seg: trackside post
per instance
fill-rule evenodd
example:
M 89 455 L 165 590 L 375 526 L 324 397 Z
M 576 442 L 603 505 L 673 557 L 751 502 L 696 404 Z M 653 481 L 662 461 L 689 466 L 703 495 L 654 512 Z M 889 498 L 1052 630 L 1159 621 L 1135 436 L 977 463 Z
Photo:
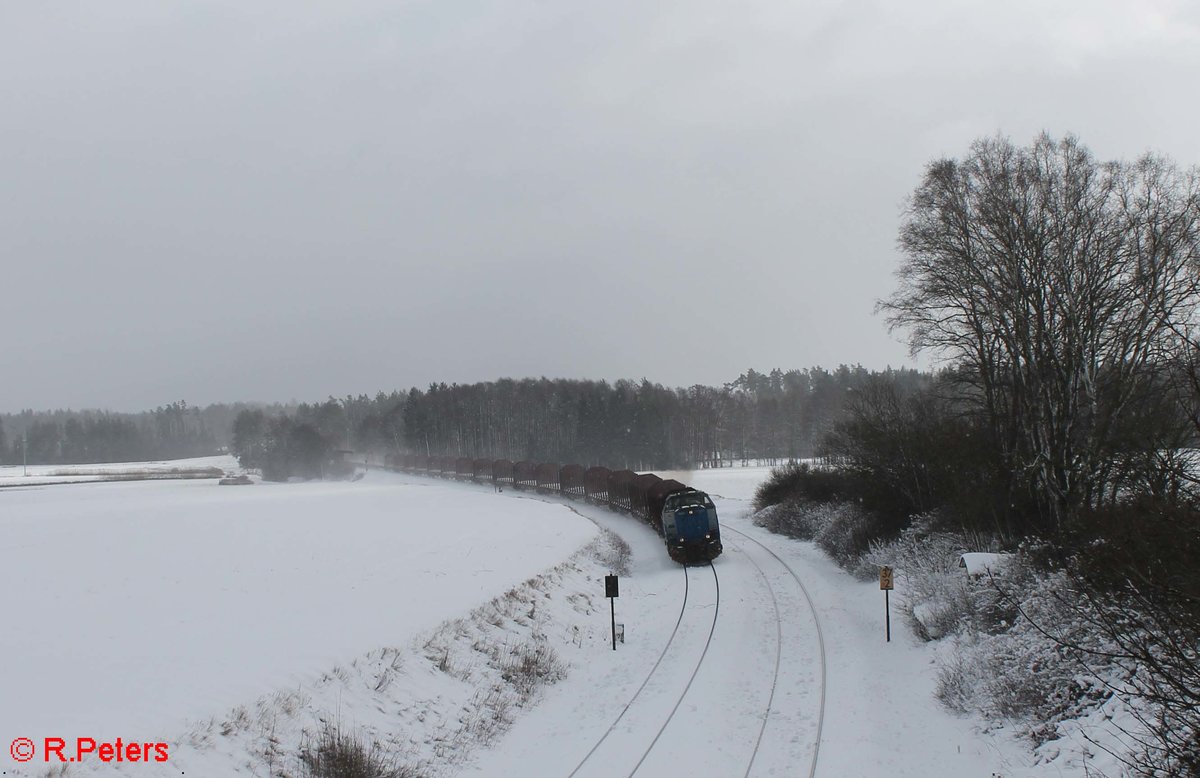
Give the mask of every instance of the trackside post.
M 615 652 L 616 644 L 617 637 L 616 633 L 615 610 L 615 598 L 619 597 L 618 584 L 618 576 L 614 574 L 610 574 L 605 577 L 605 587 L 606 597 L 610 599 L 610 609 L 612 620 L 612 647 Z
M 885 593 L 885 613 L 886 635 L 886 641 L 890 642 L 890 600 L 889 596 L 890 592 L 894 587 L 894 582 L 893 569 L 888 566 L 880 566 L 880 587 Z

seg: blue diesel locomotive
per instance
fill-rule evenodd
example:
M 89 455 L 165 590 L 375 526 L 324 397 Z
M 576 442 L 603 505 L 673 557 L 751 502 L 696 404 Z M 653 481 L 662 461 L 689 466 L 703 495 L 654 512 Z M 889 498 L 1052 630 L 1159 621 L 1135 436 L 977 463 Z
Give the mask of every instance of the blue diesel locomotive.
M 716 508 L 709 496 L 703 492 L 689 487 L 667 495 L 661 514 L 661 531 L 672 559 L 683 564 L 711 561 L 721 554 L 722 548 Z

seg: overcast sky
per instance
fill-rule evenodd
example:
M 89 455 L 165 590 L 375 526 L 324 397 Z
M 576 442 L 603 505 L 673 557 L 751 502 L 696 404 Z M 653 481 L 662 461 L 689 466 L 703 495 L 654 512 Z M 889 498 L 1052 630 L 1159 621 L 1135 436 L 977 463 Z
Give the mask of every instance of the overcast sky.
M 725 383 L 745 370 L 859 363 L 871 368 L 914 363 L 872 308 L 893 289 L 899 210 L 930 159 L 964 155 L 972 139 L 1000 132 L 1026 144 L 1040 131 L 1076 134 L 1102 158 L 1130 158 L 1152 149 L 1189 166 L 1200 162 L 1200 15 L 1196 3 L 1149 0 L 836 2 L 832 0 L 608 0 L 593 2 L 331 0 L 34 2 L 0 3 L 0 254 L 2 258 L 0 411 L 62 407 L 137 410 L 172 401 L 299 400 L 499 377 L 644 378 L 674 386 Z

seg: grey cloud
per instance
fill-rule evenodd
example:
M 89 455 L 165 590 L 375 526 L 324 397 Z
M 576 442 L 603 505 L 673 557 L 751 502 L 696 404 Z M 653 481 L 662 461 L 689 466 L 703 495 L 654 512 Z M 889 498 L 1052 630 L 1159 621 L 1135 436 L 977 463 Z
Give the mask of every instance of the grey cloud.
M 917 2 L 585 3 L 185 3 L 6 4 L 0 12 L 0 250 L 4 257 L 6 339 L 0 362 L 0 408 L 79 406 L 138 408 L 170 401 L 301 398 L 512 375 L 648 378 L 674 385 L 728 381 L 746 368 L 860 362 L 873 367 L 908 362 L 904 348 L 872 313 L 874 301 L 891 290 L 898 208 L 931 157 L 961 154 L 973 138 L 1002 130 L 1023 142 L 1039 131 L 1076 132 L 1102 156 L 1130 157 L 1152 147 L 1188 164 L 1200 160 L 1191 79 L 1198 63 L 1195 11 L 1180 3 Z

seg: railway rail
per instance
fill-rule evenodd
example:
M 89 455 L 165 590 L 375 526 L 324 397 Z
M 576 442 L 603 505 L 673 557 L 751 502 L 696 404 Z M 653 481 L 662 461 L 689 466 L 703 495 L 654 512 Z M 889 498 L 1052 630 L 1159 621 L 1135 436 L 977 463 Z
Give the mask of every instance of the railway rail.
M 774 575 L 778 578 L 781 572 L 794 583 L 806 606 L 814 627 L 819 695 L 815 720 L 816 724 L 807 774 L 809 778 L 816 778 L 824 723 L 827 689 L 827 661 L 822 625 L 811 596 L 801 578 L 791 566 L 768 546 L 747 533 L 724 524 L 724 531 L 737 536 L 740 553 L 756 571 L 762 580 L 771 602 L 775 618 L 775 655 L 770 687 L 753 746 L 742 775 L 747 778 L 752 775 L 764 742 L 769 742 L 768 733 L 779 685 L 785 645 L 784 635 L 785 613 L 779 602 L 781 593 L 767 568 L 775 565 Z M 689 602 L 694 599 L 692 575 L 702 568 L 685 566 L 683 597 L 676 622 L 654 664 L 617 716 L 567 776 L 573 778 L 587 772 L 600 756 L 612 750 L 610 738 L 632 710 L 637 710 L 647 687 L 659 675 L 669 655 L 680 652 L 678 636 L 689 612 Z M 652 754 L 686 698 L 703 666 L 713 641 L 720 609 L 720 579 L 711 560 L 707 564 L 712 576 L 715 598 L 711 622 L 699 656 L 671 709 L 661 720 L 651 740 L 641 751 L 637 761 L 625 775 L 634 778 Z M 557 492 L 561 496 L 578 499 L 579 495 L 566 491 L 536 489 L 543 494 Z M 441 476 L 461 479 L 461 475 L 450 472 Z M 612 760 L 607 760 L 610 775 Z
M 750 535 L 726 525 L 724 529 L 755 545 L 771 557 L 795 583 L 807 605 L 813 624 L 816 638 L 819 673 L 819 698 L 812 754 L 807 774 L 811 778 L 815 778 L 818 766 L 824 721 L 827 690 L 827 664 L 824 635 L 820 618 L 804 582 L 791 566 L 768 546 Z M 775 610 L 777 622 L 777 651 L 773 678 L 766 708 L 763 715 L 758 737 L 744 775 L 749 777 L 764 739 L 778 684 L 784 643 L 782 636 L 783 616 L 775 589 L 771 584 L 766 570 L 749 554 L 744 554 L 766 582 Z
M 684 595 L 676 623 L 656 661 L 637 689 L 606 730 L 570 773 L 567 778 L 574 778 L 592 764 L 603 753 L 602 747 L 628 713 L 635 707 L 642 693 L 656 676 L 663 662 L 676 644 L 676 639 L 689 608 L 689 598 L 692 594 L 691 575 L 703 569 L 699 567 L 683 567 L 685 578 Z M 687 696 L 703 664 L 711 645 L 718 621 L 720 601 L 720 582 L 715 568 L 711 562 L 707 565 L 712 575 L 715 595 L 712 617 L 703 648 L 682 690 L 676 699 L 672 708 L 662 721 L 650 742 L 642 751 L 638 760 L 626 775 L 630 778 L 636 775 L 659 741 Z

